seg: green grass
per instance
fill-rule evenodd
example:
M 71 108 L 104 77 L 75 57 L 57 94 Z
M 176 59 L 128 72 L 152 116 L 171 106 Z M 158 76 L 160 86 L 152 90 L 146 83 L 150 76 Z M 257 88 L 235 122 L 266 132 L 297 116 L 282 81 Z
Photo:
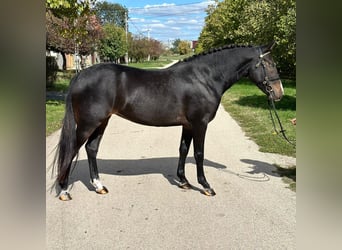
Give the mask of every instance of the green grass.
M 57 78 L 55 82 L 52 87 L 47 88 L 46 91 L 54 91 L 66 93 L 68 89 L 71 78 L 75 75 L 75 72 L 73 71 L 61 71 L 57 72 Z
M 54 100 L 47 100 L 46 103 L 46 136 L 50 135 L 61 127 L 65 111 L 65 105 L 64 101 Z M 66 93 L 69 86 L 70 80 L 74 75 L 74 72 L 70 71 L 66 71 L 62 72 L 58 72 L 56 81 L 53 86 L 45 90 L 48 91 L 54 91 L 59 92 Z
M 277 135 L 274 131 L 268 107 L 266 96 L 252 83 L 247 80 L 241 80 L 225 93 L 222 98 L 222 103 L 225 109 L 239 124 L 246 133 L 246 135 L 258 144 L 261 152 L 276 153 L 296 157 L 296 147 L 288 143 L 279 135 Z M 288 138 L 295 141 L 296 133 L 296 127 L 289 120 L 296 117 L 296 90 L 294 81 L 285 80 L 283 83 L 285 94 L 280 102 L 276 102 L 276 107 L 279 116 Z
M 64 116 L 65 110 L 65 106 L 64 101 L 55 101 L 49 100 L 51 101 L 46 101 L 46 136 L 50 135 L 51 134 L 55 131 L 61 128 L 62 122 Z
M 145 62 L 137 63 L 129 63 L 129 66 L 139 68 L 146 69 L 159 68 L 171 63 L 175 60 L 181 60 L 185 58 L 189 57 L 193 54 L 189 54 L 187 55 L 179 55 L 165 56 L 161 56 L 158 60 L 154 61 Z
M 163 61 L 157 60 L 159 61 L 154 61 L 135 63 L 129 63 L 129 65 L 127 66 L 133 67 L 145 69 L 153 68 L 157 68 L 162 67 L 172 62 L 172 60 L 161 60 Z

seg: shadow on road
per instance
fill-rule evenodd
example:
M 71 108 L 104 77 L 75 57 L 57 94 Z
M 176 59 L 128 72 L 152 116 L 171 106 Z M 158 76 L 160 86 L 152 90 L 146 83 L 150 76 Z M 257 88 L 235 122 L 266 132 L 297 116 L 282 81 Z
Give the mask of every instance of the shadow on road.
M 164 176 L 168 181 L 172 185 L 178 185 L 178 178 L 176 174 L 178 162 L 178 157 L 168 157 L 164 158 L 156 158 L 125 160 L 105 160 L 99 159 L 97 160 L 98 164 L 99 173 L 104 174 L 120 176 L 132 176 L 139 175 L 156 174 L 160 174 Z M 72 184 L 80 180 L 89 190 L 93 191 L 94 188 L 91 186 L 89 173 L 88 162 L 87 160 L 79 160 L 74 171 L 71 175 L 69 180 L 69 184 L 73 185 Z M 219 169 L 224 169 L 227 167 L 223 165 L 206 159 L 205 158 L 204 163 L 205 167 L 213 167 Z M 195 164 L 195 160 L 194 157 L 187 157 L 187 163 Z
M 279 177 L 279 173 L 278 175 L 275 171 L 277 170 L 275 166 L 271 164 L 264 162 L 255 160 L 247 159 L 241 159 L 241 162 L 248 163 L 246 164 L 251 165 L 250 167 L 252 170 L 245 173 L 252 174 L 266 174 L 272 176 Z
M 288 168 L 284 168 L 276 165 L 272 165 L 268 163 L 255 160 L 245 159 L 241 159 L 241 162 L 247 163 L 247 164 L 251 165 L 252 170 L 245 173 L 247 173 L 253 175 L 260 174 L 264 175 L 265 178 L 268 175 L 283 178 L 281 179 L 290 186 L 287 187 L 293 191 L 296 191 L 296 166 L 293 166 Z

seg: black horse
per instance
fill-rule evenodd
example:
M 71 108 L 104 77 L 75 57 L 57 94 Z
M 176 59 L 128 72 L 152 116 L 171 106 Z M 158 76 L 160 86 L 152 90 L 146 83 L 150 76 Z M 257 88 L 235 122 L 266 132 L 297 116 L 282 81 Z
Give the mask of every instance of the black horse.
M 211 196 L 216 194 L 206 180 L 203 168 L 205 136 L 208 124 L 215 116 L 223 93 L 242 77 L 247 76 L 270 98 L 277 101 L 281 99 L 283 94 L 282 84 L 270 52 L 274 43 L 263 46 L 225 46 L 190 58 L 165 69 L 151 70 L 145 70 L 109 63 L 97 64 L 82 71 L 72 79 L 66 101 L 66 111 L 55 161 L 58 175 L 56 180 L 57 188 L 61 190 L 58 197 L 62 200 L 71 200 L 68 190 L 68 179 L 72 163 L 81 146 L 86 142 L 85 146 L 88 158 L 91 182 L 95 188 L 97 193 L 104 194 L 109 191 L 101 184 L 99 178 L 96 157 L 99 145 L 110 117 L 115 114 L 134 122 L 152 126 L 183 126 L 179 151 L 180 155 L 177 172 L 182 189 L 191 187 L 185 176 L 184 167 L 190 144 L 193 139 L 194 155 L 196 161 L 198 182 L 204 187 L 204 194 Z

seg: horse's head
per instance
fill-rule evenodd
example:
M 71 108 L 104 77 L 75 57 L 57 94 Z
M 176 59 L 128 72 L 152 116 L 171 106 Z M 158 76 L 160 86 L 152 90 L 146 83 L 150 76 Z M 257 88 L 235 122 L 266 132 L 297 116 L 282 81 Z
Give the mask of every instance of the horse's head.
M 259 55 L 253 61 L 248 73 L 249 78 L 266 94 L 267 94 L 269 98 L 278 101 L 281 99 L 284 93 L 283 87 L 275 64 L 271 55 L 271 50 L 274 45 L 274 42 L 271 44 L 259 47 L 258 50 Z

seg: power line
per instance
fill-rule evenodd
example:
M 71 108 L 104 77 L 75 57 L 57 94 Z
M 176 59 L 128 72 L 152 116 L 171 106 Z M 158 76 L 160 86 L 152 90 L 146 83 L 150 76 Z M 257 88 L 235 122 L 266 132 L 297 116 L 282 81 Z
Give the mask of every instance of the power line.
M 196 2 L 180 4 L 170 4 L 160 5 L 156 5 L 145 7 L 134 7 L 128 8 L 130 11 L 130 9 L 133 10 L 143 10 L 157 8 L 167 8 L 181 6 L 193 5 L 202 3 L 206 3 L 203 1 L 199 1 L 201 2 Z M 210 1 L 213 2 L 215 1 Z
M 189 15 L 189 12 L 191 15 L 191 12 L 197 12 L 193 14 L 197 14 L 199 10 L 200 11 L 203 11 L 207 8 L 200 8 L 202 9 L 198 9 L 190 11 L 178 13 L 161 14 L 158 15 L 152 14 L 149 15 L 148 13 L 146 14 L 147 13 L 141 14 L 135 14 L 138 15 L 143 15 L 145 17 L 151 17 L 155 18 L 159 17 L 174 16 L 184 16 Z

